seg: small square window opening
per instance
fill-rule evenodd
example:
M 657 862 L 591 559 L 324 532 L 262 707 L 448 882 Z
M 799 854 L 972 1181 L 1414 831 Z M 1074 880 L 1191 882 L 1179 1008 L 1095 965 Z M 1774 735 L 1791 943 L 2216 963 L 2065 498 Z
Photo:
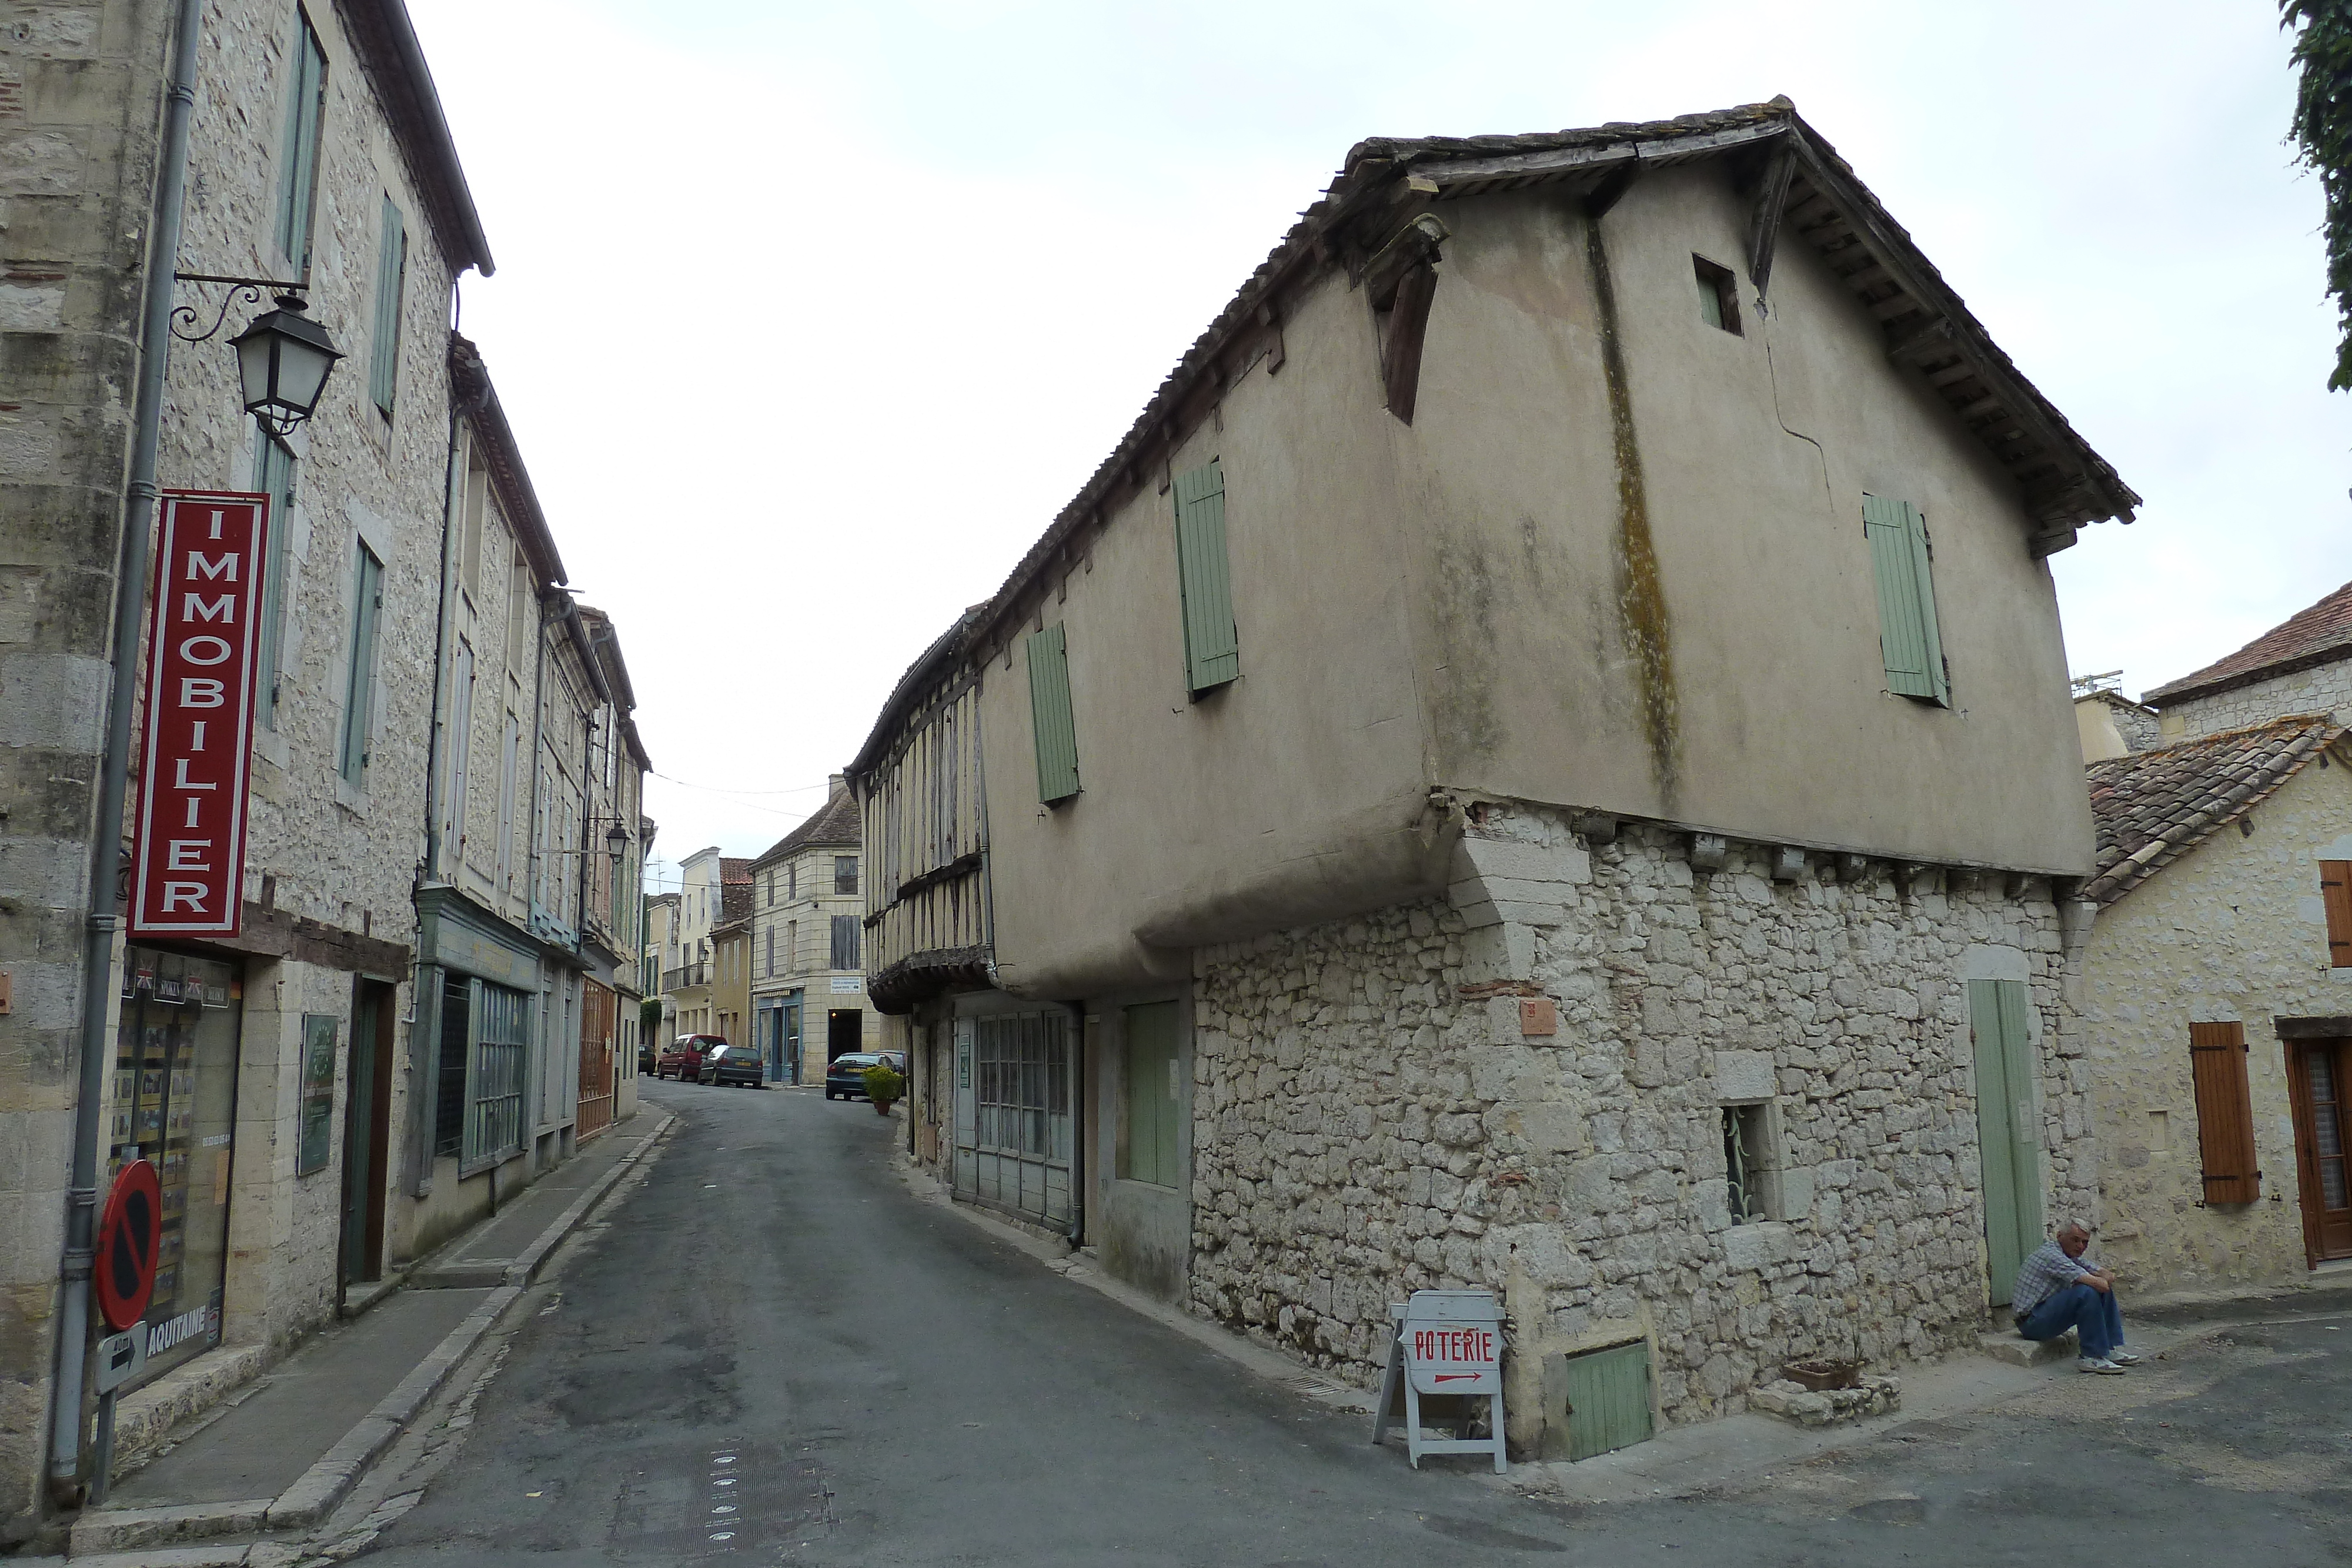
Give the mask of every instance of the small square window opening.
M 1736 278 L 1729 269 L 1694 255 L 1694 264 L 1702 319 L 1709 325 L 1735 335 L 1742 335 Z

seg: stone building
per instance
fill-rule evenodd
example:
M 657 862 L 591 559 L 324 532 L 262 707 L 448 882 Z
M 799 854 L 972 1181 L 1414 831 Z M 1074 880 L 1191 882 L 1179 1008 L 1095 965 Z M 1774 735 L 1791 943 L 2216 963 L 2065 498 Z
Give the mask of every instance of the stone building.
M 1122 1278 L 1363 1381 L 1377 1375 L 1387 1305 L 1420 1287 L 1492 1287 L 1505 1300 L 1514 1443 L 1540 1455 L 1591 1451 L 1738 1407 L 1789 1358 L 1826 1354 L 1885 1362 L 1972 1342 L 2050 1215 L 2091 1210 L 2098 1179 L 2079 1046 L 2060 999 L 2074 930 L 2054 893 L 2090 872 L 2091 830 L 2047 555 L 2137 498 L 2018 371 L 1895 222 L 1785 99 L 1716 114 L 1539 136 L 1363 141 L 1003 585 L 908 670 L 849 771 L 866 810 L 869 984 L 917 1061 L 918 1142 L 959 1194 L 1083 1241 Z M 1601 1354 L 1649 1389 L 1643 1418 L 1587 1431 L 1566 1408 Z M 949 1109 L 935 1141 L 919 1136 L 925 1093 Z
M 579 605 L 494 386 L 473 344 L 454 334 L 450 351 L 461 402 L 442 585 L 432 825 L 415 898 L 420 915 L 416 1061 L 435 1092 L 411 1099 L 400 1133 L 404 1165 L 399 1252 L 421 1256 L 572 1153 L 580 1138 L 607 1127 L 620 1109 L 614 1063 L 626 1029 L 634 1059 L 637 892 L 650 825 L 641 813 L 645 758 L 615 630 L 607 617 Z
M 0 174 L 9 279 L 0 292 L 9 402 L 0 415 L 0 513 L 8 518 L 0 614 L 0 963 L 11 999 L 0 1023 L 0 1550 L 79 1501 L 91 1465 L 85 1344 L 68 1337 L 82 1296 L 66 1249 L 79 1126 L 95 1126 L 96 1197 L 133 1155 L 153 1161 L 165 1185 L 165 1232 L 144 1379 L 125 1392 L 116 1427 L 118 1460 L 152 1446 L 168 1421 L 238 1385 L 338 1311 L 357 1310 L 435 1224 L 419 1205 L 438 1094 L 432 1009 L 417 886 L 457 862 L 435 848 L 446 755 L 450 543 L 486 421 L 447 326 L 461 274 L 491 271 L 489 248 L 400 0 L 301 7 L 288 0 L 68 0 L 20 11 L 8 35 Z M 150 596 L 121 564 L 165 543 L 136 486 L 144 408 L 155 408 L 154 483 L 170 490 L 266 495 L 270 522 L 237 596 L 205 608 L 224 627 L 249 602 L 251 737 L 221 798 L 245 805 L 242 851 L 223 852 L 217 931 L 115 938 L 84 985 L 84 933 L 115 921 L 114 865 L 215 849 L 100 818 L 110 705 L 132 717 L 146 664 L 117 656 L 111 626 L 143 627 Z M 281 435 L 244 414 L 233 338 L 271 293 L 298 297 L 344 354 L 312 416 Z M 191 77 L 184 159 L 168 156 L 169 74 Z M 82 1102 L 84 1023 L 105 1025 L 97 1096 Z M 482 585 L 481 614 L 503 622 L 509 578 Z M 159 330 L 158 312 L 177 305 L 176 337 Z M 134 805 L 146 763 L 129 752 Z M 249 292 L 203 277 L 260 280 Z
M 2296 714 L 2335 712 L 2352 716 L 2352 584 L 2347 584 L 2219 662 L 2144 694 L 2143 702 L 2157 710 L 2164 739 L 2190 738 Z
M 2104 1216 L 2101 1251 L 2132 1283 L 2172 1290 L 2271 1282 L 2352 1257 L 2352 1206 L 2346 1163 L 2352 1141 L 2352 745 L 2329 715 L 2302 715 L 2223 731 L 2093 764 L 2087 773 L 2098 835 L 2095 874 L 2080 894 L 2097 912 L 2081 958 L 2082 1064 L 2092 1088 Z
M 717 1006 L 713 988 L 713 932 L 718 926 L 749 913 L 751 862 L 745 858 L 723 856 L 715 845 L 689 854 L 680 865 L 681 886 L 674 910 L 677 960 L 663 975 L 663 997 L 674 1019 L 674 1033 L 717 1033 Z
M 824 805 L 748 865 L 751 882 L 750 950 L 753 1042 L 762 1051 L 771 1082 L 810 1084 L 823 1080 L 826 1064 L 845 1051 L 877 1049 L 882 1041 L 881 1019 L 867 999 L 862 967 L 865 901 L 861 882 L 862 851 L 860 816 L 842 775 L 833 776 Z
M 643 968 L 648 978 L 649 994 L 660 1008 L 661 1024 L 655 1043 L 657 1048 L 682 1030 L 676 1024 L 676 1001 L 668 992 L 669 976 L 681 965 L 681 946 L 678 932 L 681 894 L 667 892 L 649 895 L 645 901 L 646 941 Z

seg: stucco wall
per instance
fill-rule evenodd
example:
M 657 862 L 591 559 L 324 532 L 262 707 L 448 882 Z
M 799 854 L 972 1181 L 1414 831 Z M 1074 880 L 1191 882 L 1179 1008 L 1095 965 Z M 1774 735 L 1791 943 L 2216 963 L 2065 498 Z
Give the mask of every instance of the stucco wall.
M 1879 324 L 1797 235 L 1781 236 L 1768 311 L 1758 308 L 1743 266 L 1752 207 L 1721 163 L 1649 174 L 1601 219 L 1664 612 L 1652 629 L 1625 609 L 1628 569 L 1588 220 L 1540 192 L 1443 204 L 1452 235 L 1430 319 L 1417 417 L 1398 437 L 1402 489 L 1429 543 L 1409 555 L 1434 781 L 1528 800 L 1608 809 L 1758 838 L 1946 862 L 2081 873 L 2091 845 L 2052 578 L 2026 547 L 2031 527 L 2014 484 L 1917 374 L 1888 361 Z M 1927 515 L 1951 707 L 1888 694 L 1874 579 L 1861 512 L 1864 492 L 1912 501 Z M 1670 669 L 1671 758 L 1652 745 L 1633 632 L 1658 637 Z M 1742 333 L 1719 330 L 1700 316 L 1694 255 L 1740 273 Z
M 1618 472 L 1586 220 L 1540 193 L 1475 198 L 1438 207 L 1449 228 L 1411 426 L 1382 407 L 1374 323 L 1362 294 L 1330 277 L 1286 322 L 1283 368 L 1253 368 L 1171 455 L 1173 472 L 1221 461 L 1241 678 L 1195 702 L 1185 692 L 1171 497 L 1147 482 L 1053 585 L 1022 627 L 1066 626 L 1081 793 L 1038 809 L 1026 666 L 1017 642 L 981 673 L 998 961 L 1003 984 L 1025 995 L 1074 995 L 1181 975 L 1183 948 L 1338 916 L 1435 890 L 1430 787 L 1617 811 L 1762 840 L 1948 863 L 2079 875 L 2092 845 L 2053 586 L 2010 478 L 1920 380 L 1888 363 L 1878 325 L 1797 237 L 1781 246 L 1769 315 L 1746 299 L 1744 336 L 1700 319 L 1692 255 L 1739 262 L 1750 210 L 1719 166 L 1646 177 L 1603 221 L 1657 567 L 1657 625 L 1628 610 Z M 1920 506 L 1934 542 L 1937 611 L 1954 691 L 1949 708 L 1887 694 L 1864 492 Z M 1671 689 L 1642 678 L 1633 642 L 1664 639 Z M 1669 735 L 1645 717 L 1662 701 Z
M 2334 712 L 2352 716 L 2352 655 L 2339 660 L 2218 694 L 2161 706 L 2161 727 L 2164 739 L 2192 738 L 2294 714 Z
M 1196 1308 L 1368 1383 L 1378 1374 L 1386 1305 L 1417 1288 L 1493 1287 L 1510 1315 L 1515 1438 L 1532 1443 L 1542 1356 L 1630 1337 L 1654 1346 L 1660 1410 L 1672 1421 L 1727 1412 L 1790 1358 L 1823 1352 L 1888 1360 L 1936 1353 L 1982 1333 L 1987 1289 L 1967 978 L 2012 977 L 2028 984 L 2038 1061 L 2042 1151 L 2053 1212 L 2087 1212 L 2094 1181 L 2085 1089 L 2059 1022 L 2061 938 L 2045 884 L 2011 899 L 2000 879 L 1901 890 L 1879 865 L 1864 881 L 1769 880 L 1759 852 L 1738 851 L 1721 872 L 1694 873 L 1681 838 L 1643 829 L 1587 847 L 1552 813 L 1520 810 L 1486 822 L 1480 835 L 1513 848 L 1557 903 L 1530 925 L 1527 981 L 1489 995 L 1477 954 L 1487 940 L 1442 899 L 1203 952 L 1195 1005 L 1192 1297 Z M 1769 1100 L 1780 1132 L 1778 1219 L 1734 1226 L 1726 1201 L 1721 1105 Z M 1523 1033 L 1520 992 L 1557 1006 L 1556 1034 Z
M 2339 755 L 2328 768 L 2310 764 L 2246 816 L 2252 833 L 2227 827 L 2098 914 L 2085 952 L 2082 1004 L 2088 1067 L 2094 1077 L 2105 1224 L 2099 1246 L 2128 1281 L 2158 1289 L 2206 1287 L 2301 1275 L 2305 1262 L 2284 1052 L 2273 1019 L 2352 1014 L 2352 969 L 2330 968 L 2316 861 L 2352 857 L 2352 773 Z M 2189 1023 L 2230 1020 L 2242 1022 L 2263 1192 L 2254 1204 L 2204 1207 L 2198 1114 L 2190 1074 Z

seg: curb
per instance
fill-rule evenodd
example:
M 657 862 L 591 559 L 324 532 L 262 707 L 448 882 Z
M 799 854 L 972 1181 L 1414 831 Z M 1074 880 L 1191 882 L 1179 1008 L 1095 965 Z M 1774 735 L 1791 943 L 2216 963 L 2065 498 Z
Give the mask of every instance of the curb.
M 593 1182 L 504 1270 L 502 1282 L 431 1351 L 408 1375 L 274 1500 L 99 1511 L 78 1520 L 69 1534 L 71 1559 L 89 1562 L 94 1554 L 256 1531 L 305 1529 L 321 1521 L 364 1470 L 403 1430 L 520 1297 L 548 1255 L 563 1241 L 621 1177 L 666 1138 L 677 1121 L 667 1113 L 647 1135 Z M 148 1551 L 138 1561 L 194 1565 L 242 1561 L 246 1548 L 191 1548 L 188 1558 Z

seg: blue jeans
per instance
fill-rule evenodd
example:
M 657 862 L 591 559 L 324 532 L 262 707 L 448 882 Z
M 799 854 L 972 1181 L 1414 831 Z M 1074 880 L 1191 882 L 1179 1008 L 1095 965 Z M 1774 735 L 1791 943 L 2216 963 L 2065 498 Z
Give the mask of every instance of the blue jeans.
M 2114 1291 L 2100 1291 L 2087 1285 L 2078 1284 L 2063 1289 L 2042 1302 L 2020 1322 L 2020 1333 L 2029 1340 L 2046 1341 L 2059 1337 L 2070 1327 L 2077 1329 L 2081 1355 L 2103 1360 L 2125 1342 L 2120 1307 Z

